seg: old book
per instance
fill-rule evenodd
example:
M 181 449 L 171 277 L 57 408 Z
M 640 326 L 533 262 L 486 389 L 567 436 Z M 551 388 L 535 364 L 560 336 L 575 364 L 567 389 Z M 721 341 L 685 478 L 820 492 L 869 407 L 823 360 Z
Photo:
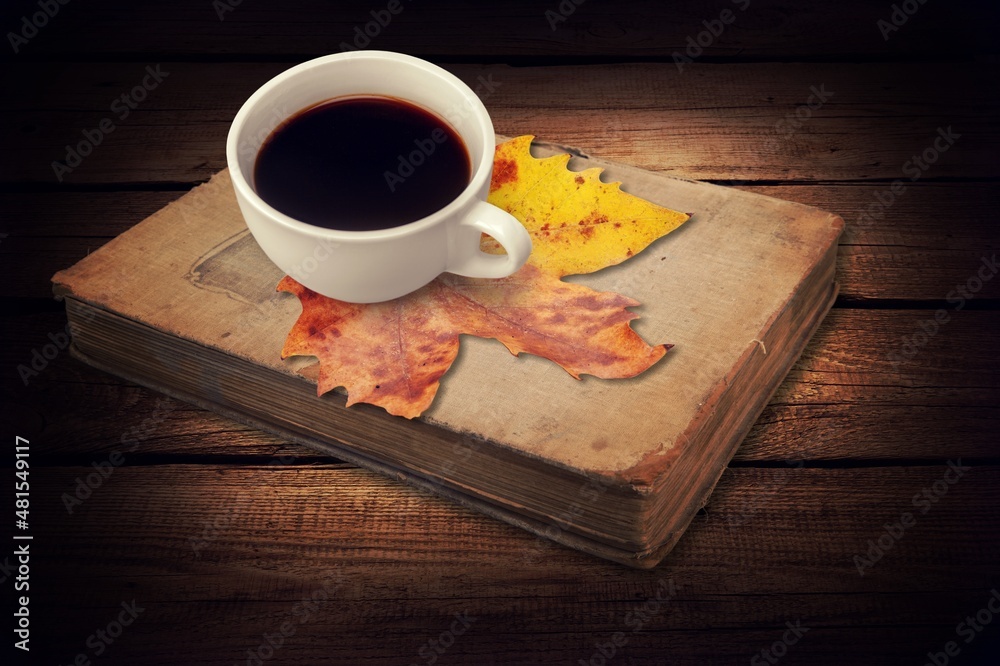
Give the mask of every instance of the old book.
M 735 450 L 823 318 L 836 295 L 835 260 L 842 219 L 818 209 L 719 186 L 665 176 L 578 155 L 569 168 L 604 167 L 604 181 L 622 181 L 625 190 L 659 204 L 694 214 L 688 223 L 620 266 L 568 279 L 640 300 L 635 328 L 648 342 L 675 344 L 663 360 L 636 378 L 626 380 L 574 379 L 556 365 L 538 357 L 514 357 L 497 341 L 463 336 L 461 351 L 431 408 L 418 420 L 399 419 L 370 404 L 346 408 L 343 394 L 316 395 L 316 359 L 279 357 L 284 338 L 300 312 L 296 297 L 274 291 L 282 273 L 269 262 L 245 227 L 226 172 L 222 172 L 53 278 L 55 294 L 65 300 L 76 357 L 108 372 L 442 495 L 562 544 L 636 567 L 653 567 L 667 554 L 709 496 Z M 566 151 L 535 145 L 537 156 Z

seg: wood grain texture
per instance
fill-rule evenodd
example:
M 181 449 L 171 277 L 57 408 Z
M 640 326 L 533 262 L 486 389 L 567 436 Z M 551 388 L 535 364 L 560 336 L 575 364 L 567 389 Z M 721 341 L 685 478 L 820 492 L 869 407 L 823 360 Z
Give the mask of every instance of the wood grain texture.
M 121 468 L 68 515 L 60 498 L 88 468 L 52 468 L 40 478 L 37 535 L 46 545 L 37 565 L 50 582 L 41 599 L 49 609 L 44 626 L 77 625 L 88 615 L 95 622 L 132 598 L 146 610 L 107 655 L 108 663 L 175 663 L 179 640 L 189 663 L 243 663 L 247 652 L 287 619 L 300 619 L 292 607 L 319 589 L 329 596 L 285 642 L 278 663 L 401 663 L 450 626 L 455 611 L 476 618 L 447 655 L 446 663 L 572 663 L 619 630 L 631 638 L 620 655 L 647 663 L 681 646 L 669 663 L 705 663 L 706 657 L 746 660 L 779 637 L 787 620 L 810 628 L 795 654 L 803 663 L 842 663 L 854 641 L 837 645 L 849 637 L 882 644 L 873 653 L 853 656 L 854 663 L 875 663 L 888 655 L 916 659 L 954 634 L 955 616 L 981 608 L 998 582 L 995 566 L 1000 540 L 994 517 L 1000 494 L 1000 468 L 972 467 L 923 515 L 911 497 L 945 476 L 946 466 L 857 470 L 743 469 L 727 472 L 704 512 L 672 555 L 653 572 L 632 571 L 539 541 L 515 529 L 362 471 L 334 466 L 274 468 L 165 465 L 151 468 Z M 860 576 L 853 559 L 907 510 L 917 521 L 882 559 Z M 82 636 L 54 636 L 46 651 L 72 653 Z M 648 613 L 641 631 L 633 631 L 642 608 Z M 646 605 L 658 592 L 670 601 Z M 81 563 L 72 569 L 60 568 L 69 558 Z M 965 528 L 971 522 L 983 526 L 976 534 Z M 707 624 L 723 630 L 702 632 Z
M 1000 312 L 959 311 L 921 350 L 920 355 L 895 365 L 887 353 L 897 349 L 902 354 L 903 338 L 911 338 L 933 311 L 833 310 L 735 456 L 738 461 L 914 459 L 942 460 L 950 456 L 996 458 L 995 432 L 1000 402 L 999 361 L 992 352 L 990 332 L 1000 325 Z M 213 456 L 313 457 L 312 452 L 198 409 L 171 400 L 85 366 L 63 353 L 25 387 L 16 374 L 16 366 L 31 364 L 32 350 L 48 344 L 48 335 L 65 326 L 64 314 L 49 314 L 0 319 L 6 345 L 0 352 L 3 366 L 11 369 L 4 384 L 5 417 L 39 442 L 38 454 L 57 457 L 71 455 L 98 458 L 134 446 L 120 440 L 134 428 L 139 430 L 134 456 Z
M 446 65 L 480 92 L 499 133 L 511 136 L 526 134 L 578 147 L 595 156 L 657 172 L 698 179 L 794 180 L 799 181 L 997 177 L 1000 135 L 993 121 L 1000 105 L 1000 87 L 983 83 L 996 80 L 994 66 L 972 62 L 959 69 L 943 64 L 823 64 L 763 63 L 735 65 L 692 65 L 681 74 L 672 64 L 514 68 L 500 65 Z M 64 183 L 190 183 L 203 181 L 225 166 L 224 146 L 229 124 L 242 102 L 261 84 L 291 65 L 271 63 L 189 63 L 157 62 L 169 75 L 123 120 L 112 103 L 144 79 L 146 63 L 27 64 L 14 71 L 12 85 L 33 94 L 16 97 L 0 115 L 0 135 L 11 157 L 0 166 L 0 181 L 58 184 L 52 161 L 67 160 L 67 144 L 76 145 L 105 118 L 115 126 L 72 172 L 60 174 Z M 939 128 L 951 128 L 960 137 L 925 170 L 905 166 L 912 158 L 933 147 Z
M 710 5 L 691 0 L 666 4 L 649 0 L 624 3 L 577 2 L 560 6 L 560 1 L 513 0 L 500 5 L 468 3 L 452 0 L 424 3 L 402 0 L 400 12 L 381 29 L 372 28 L 375 37 L 367 47 L 412 53 L 460 58 L 645 57 L 672 58 L 674 51 L 684 52 L 709 21 L 718 20 L 721 10 L 729 8 L 736 18 L 703 50 L 705 59 L 941 56 L 940 44 L 947 43 L 951 57 L 995 52 L 987 26 L 997 18 L 995 5 L 979 2 L 952 2 L 946 7 L 924 6 L 917 17 L 885 39 L 876 22 L 890 17 L 891 7 L 885 3 L 857 0 L 835 3 L 798 3 L 793 6 L 774 0 L 738 0 Z M 22 57 L 132 57 L 149 52 L 205 58 L 286 57 L 304 58 L 341 51 L 343 42 L 354 43 L 357 27 L 362 29 L 389 3 L 360 1 L 335 3 L 308 0 L 290 5 L 279 3 L 230 3 L 222 10 L 201 0 L 185 0 L 165 6 L 137 6 L 124 0 L 99 0 L 82 8 L 68 7 L 48 29 L 19 52 Z M 20 13 L 29 13 L 35 3 L 23 1 Z M 19 12 L 11 10 L 14 25 Z
M 452 2 L 411 4 L 372 46 L 459 62 L 542 65 L 661 59 L 652 77 L 581 67 L 582 77 L 566 81 L 566 67 L 523 70 L 529 95 L 558 84 L 559 93 L 525 109 L 520 78 L 502 80 L 486 104 L 509 135 L 525 128 L 601 157 L 727 181 L 768 179 L 745 187 L 838 212 L 849 223 L 839 252 L 844 299 L 889 310 L 836 311 L 736 455 L 740 465 L 779 464 L 776 469 L 733 469 L 662 569 L 631 572 L 564 549 L 539 546 L 524 533 L 359 470 L 255 467 L 290 452 L 283 443 L 196 409 L 179 405 L 74 516 L 67 516 L 58 496 L 116 445 L 123 431 L 155 415 L 159 396 L 59 356 L 27 390 L 14 372 L 31 349 L 62 327 L 62 314 L 12 315 L 5 309 L 2 330 L 3 423 L 28 427 L 50 462 L 73 461 L 82 467 L 39 469 L 35 500 L 46 517 L 38 562 L 37 638 L 66 664 L 124 600 L 151 601 L 141 620 L 112 646 L 101 662 L 239 664 L 290 616 L 297 602 L 340 573 L 347 582 L 267 663 L 426 663 L 420 654 L 466 608 L 479 618 L 437 663 L 579 663 L 622 631 L 628 643 L 610 663 L 746 663 L 780 638 L 787 620 L 812 628 L 780 663 L 920 663 L 955 638 L 955 623 L 983 607 L 998 584 L 996 469 L 977 466 L 862 579 L 849 568 L 851 552 L 909 507 L 909 496 L 940 477 L 944 467 L 901 467 L 898 461 L 945 460 L 954 455 L 996 459 L 995 348 L 993 312 L 960 312 L 907 366 L 907 375 L 892 373 L 883 356 L 934 310 L 896 310 L 924 300 L 925 308 L 969 276 L 980 252 L 995 251 L 996 2 L 927 2 L 888 42 L 874 21 L 891 12 L 890 1 L 800 2 L 757 1 L 679 77 L 670 55 L 726 4 L 586 1 L 553 32 L 544 17 L 558 2 L 482 4 L 456 12 Z M 240 101 L 273 73 L 334 49 L 381 4 L 243 1 L 221 21 L 208 0 L 182 0 L 156 6 L 119 0 L 71 1 L 5 68 L 1 135 L 9 150 L 0 171 L 1 293 L 8 308 L 47 308 L 48 278 L 180 193 L 140 191 L 60 193 L 49 163 L 109 113 L 108 104 L 139 81 L 146 64 L 187 60 L 69 177 L 82 189 L 188 188 L 222 167 L 222 137 Z M 924 150 L 937 126 L 974 127 L 868 230 L 855 224 L 913 151 Z M 764 151 L 766 135 L 825 81 L 837 94 L 787 141 Z M 636 634 L 624 623 L 671 575 L 680 588 L 676 606 L 666 605 Z M 956 664 L 994 663 L 998 624 L 963 646 Z M 861 469 L 799 470 L 777 462 L 807 450 L 812 459 L 872 465 Z M 216 520 L 225 528 L 200 560 L 187 537 Z M 3 25 L 15 30 L 36 0 L 6 3 Z M 995 308 L 995 281 L 970 308 Z M 448 64 L 472 81 L 489 66 Z M 261 458 L 221 458 L 236 448 Z M 28 180 L 42 195 L 17 193 Z

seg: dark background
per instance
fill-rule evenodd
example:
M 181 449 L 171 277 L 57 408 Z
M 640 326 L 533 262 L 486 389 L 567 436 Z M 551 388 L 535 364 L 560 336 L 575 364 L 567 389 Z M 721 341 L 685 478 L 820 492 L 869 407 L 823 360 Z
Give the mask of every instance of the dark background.
M 289 619 L 296 629 L 264 663 L 410 664 L 439 663 L 747 663 L 780 640 L 789 623 L 810 628 L 779 663 L 921 664 L 954 639 L 962 652 L 949 663 L 986 664 L 1000 637 L 999 617 L 968 645 L 955 629 L 1000 587 L 1000 481 L 997 332 L 1000 279 L 987 282 L 959 312 L 947 296 L 996 252 L 998 212 L 998 3 L 910 1 L 916 12 L 884 39 L 877 21 L 892 19 L 893 2 L 765 0 L 698 2 L 400 2 L 403 9 L 368 45 L 430 58 L 474 84 L 482 76 L 501 84 L 484 100 L 501 135 L 525 134 L 582 148 L 595 156 L 819 206 L 846 218 L 838 265 L 841 294 L 826 322 L 748 436 L 710 500 L 671 555 L 654 571 L 638 572 L 538 541 L 527 533 L 86 367 L 62 351 L 24 385 L 19 369 L 66 326 L 61 304 L 52 300 L 49 278 L 224 167 L 228 124 L 243 101 L 263 82 L 294 63 L 341 50 L 388 2 L 139 2 L 70 0 L 15 52 L 5 37 L 0 134 L 0 222 L 3 432 L 31 440 L 31 656 L 14 663 L 69 664 L 80 653 L 96 664 L 241 664 Z M 853 561 L 959 458 L 970 470 L 861 577 Z M 904 173 L 904 164 L 949 126 L 962 137 L 876 218 L 863 215 Z M 108 117 L 115 129 L 60 182 L 51 164 Z M 62 499 L 77 480 L 118 454 L 124 462 L 70 515 Z M 89 638 L 134 599 L 143 612 L 98 656 Z M 111 104 L 157 66 L 169 75 L 124 117 Z M 680 69 L 674 59 L 728 7 L 737 18 Z M 2 33 L 24 31 L 22 18 L 40 11 L 37 1 L 4 3 Z M 941 308 L 951 319 L 910 358 L 897 357 Z M 782 121 L 803 108 L 815 88 L 834 92 L 786 135 Z M 430 645 L 452 626 L 457 612 L 475 619 L 440 655 Z M 4 454 L 4 506 L 13 502 L 13 455 Z M 14 579 L 3 572 L 4 616 L 12 623 Z M 669 580 L 677 589 L 668 604 L 649 603 Z

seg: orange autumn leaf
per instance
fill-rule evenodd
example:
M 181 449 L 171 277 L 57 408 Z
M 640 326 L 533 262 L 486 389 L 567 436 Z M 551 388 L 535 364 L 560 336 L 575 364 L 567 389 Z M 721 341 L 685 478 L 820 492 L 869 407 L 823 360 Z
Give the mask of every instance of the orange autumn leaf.
M 442 378 L 458 355 L 460 333 L 499 340 L 515 355 L 525 352 L 553 360 L 576 378 L 585 373 L 602 378 L 623 378 L 637 375 L 663 357 L 670 345 L 648 345 L 628 325 L 637 315 L 626 309 L 640 304 L 631 298 L 561 281 L 563 275 L 591 272 L 623 261 L 684 222 L 689 217 L 621 192 L 618 183 L 606 184 L 599 180 L 599 168 L 574 173 L 566 169 L 568 154 L 539 160 L 529 155 L 531 137 L 526 135 L 497 146 L 489 200 L 521 220 L 532 236 L 534 250 L 525 266 L 513 275 L 499 280 L 468 278 L 446 273 L 418 291 L 389 302 L 363 305 L 346 303 L 316 294 L 286 275 L 276 288 L 297 295 L 303 308 L 285 343 L 281 356 L 312 355 L 320 360 L 318 395 L 344 385 L 348 395 L 347 404 L 373 403 L 396 415 L 414 419 L 431 405 Z M 491 239 L 483 239 L 483 250 L 499 251 Z

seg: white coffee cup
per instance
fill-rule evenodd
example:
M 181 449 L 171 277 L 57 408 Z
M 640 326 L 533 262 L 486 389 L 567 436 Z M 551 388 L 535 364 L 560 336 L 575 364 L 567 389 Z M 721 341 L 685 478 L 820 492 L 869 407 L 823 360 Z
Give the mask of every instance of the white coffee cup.
M 380 51 L 358 51 L 325 56 L 297 65 L 267 82 L 245 102 L 232 123 L 227 142 L 227 160 L 238 203 L 252 235 L 274 264 L 305 286 L 324 295 L 349 302 L 366 303 L 389 300 L 417 290 L 444 272 L 479 278 L 500 278 L 511 274 L 523 265 L 531 251 L 531 239 L 522 224 L 508 213 L 486 202 L 492 173 L 495 142 L 494 129 L 487 110 L 475 93 L 457 77 L 431 63 L 406 55 Z M 322 228 L 294 219 L 270 206 L 253 189 L 254 166 L 260 146 L 277 126 L 301 110 L 332 98 L 388 96 L 413 102 L 448 122 L 463 140 L 470 154 L 472 179 L 458 197 L 433 214 L 401 226 L 371 231 L 347 231 Z M 481 232 L 490 235 L 504 247 L 506 255 L 487 254 L 480 250 Z

